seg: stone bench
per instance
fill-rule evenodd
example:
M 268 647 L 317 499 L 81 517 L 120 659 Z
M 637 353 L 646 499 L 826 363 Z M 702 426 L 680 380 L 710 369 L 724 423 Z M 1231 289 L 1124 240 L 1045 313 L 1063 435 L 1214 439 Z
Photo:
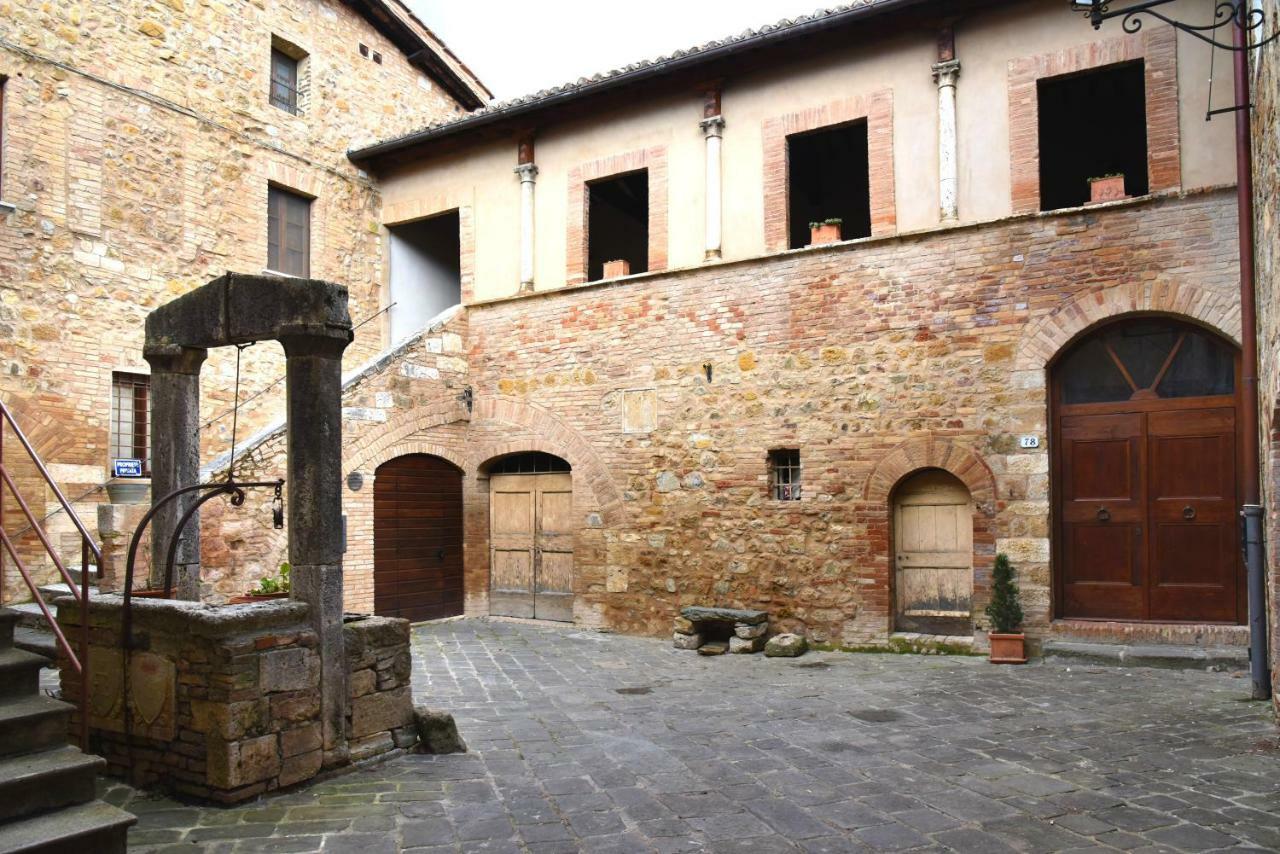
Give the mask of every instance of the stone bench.
M 763 611 L 699 606 L 685 606 L 675 620 L 673 637 L 675 649 L 696 650 L 703 655 L 717 655 L 726 652 L 746 654 L 758 652 L 763 649 L 768 628 L 768 613 Z

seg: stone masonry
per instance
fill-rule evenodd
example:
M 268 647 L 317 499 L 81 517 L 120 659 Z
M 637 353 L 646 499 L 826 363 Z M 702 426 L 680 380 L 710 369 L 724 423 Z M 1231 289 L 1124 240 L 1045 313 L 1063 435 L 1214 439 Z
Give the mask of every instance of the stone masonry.
M 1008 553 L 1017 570 L 1032 641 L 1045 636 L 1050 620 L 1048 448 L 1018 449 L 1019 434 L 1046 435 L 1047 364 L 1072 338 L 1103 318 L 1144 311 L 1181 315 L 1237 338 L 1234 201 L 1226 190 L 1126 201 L 1108 209 L 1019 216 L 980 227 L 956 227 L 702 267 L 473 305 L 349 382 L 344 393 L 344 473 L 361 473 L 363 486 L 342 492 L 349 527 L 347 609 L 372 609 L 372 481 L 379 465 L 404 453 L 432 453 L 464 470 L 465 588 L 467 613 L 488 613 L 488 462 L 503 454 L 537 449 L 562 456 L 573 468 L 575 622 L 620 631 L 664 636 L 682 605 L 701 604 L 767 610 L 773 629 L 840 646 L 884 642 L 890 630 L 890 498 L 899 478 L 922 467 L 946 468 L 966 485 L 974 501 L 974 612 L 980 641 L 991 563 L 997 550 Z M 802 501 L 777 503 L 768 497 L 765 459 L 769 448 L 800 448 L 805 479 Z M 623 397 L 637 389 L 649 389 L 657 408 L 651 424 L 623 426 Z M 255 476 L 280 469 L 278 438 L 253 451 Z M 236 526 L 222 539 L 247 544 L 257 533 Z M 242 560 L 243 587 L 263 568 Z M 474 392 L 470 410 L 461 401 L 465 385 Z
M 19 412 L 59 486 L 88 505 L 103 498 L 90 490 L 107 479 L 112 371 L 148 373 L 141 354 L 141 318 L 153 308 L 229 269 L 259 273 L 267 262 L 267 192 L 269 183 L 311 198 L 311 276 L 347 283 L 357 323 L 379 311 L 384 262 L 377 187 L 344 156 L 347 148 L 461 112 L 459 104 L 351 6 L 331 0 L 289 0 L 264 5 L 241 0 L 196 4 L 173 0 L 146 6 L 111 0 L 93 4 L 0 2 L 0 80 L 3 86 L 3 156 L 0 168 L 0 207 L 0 397 Z M 240 413 L 240 438 L 281 414 L 283 361 L 279 348 L 258 346 L 243 353 L 242 398 L 261 393 Z M 236 353 L 215 353 L 203 370 L 202 440 L 207 456 L 227 448 Z M 306 52 L 301 111 L 296 116 L 272 105 L 267 98 L 272 38 Z M 363 327 L 346 358 L 353 367 L 381 349 L 380 327 L 376 321 Z M 469 74 L 428 31 L 401 10 L 402 16 L 448 65 L 470 80 Z M 20 485 L 40 516 L 53 507 L 29 473 Z M 16 595 L 22 584 L 6 564 L 5 599 Z M 361 45 L 380 55 L 378 64 L 360 54 Z M 29 536 L 23 544 L 32 555 L 39 549 Z M 68 526 L 54 518 L 55 539 Z M 80 541 L 67 535 L 68 551 Z M 91 505 L 80 514 L 93 521 Z

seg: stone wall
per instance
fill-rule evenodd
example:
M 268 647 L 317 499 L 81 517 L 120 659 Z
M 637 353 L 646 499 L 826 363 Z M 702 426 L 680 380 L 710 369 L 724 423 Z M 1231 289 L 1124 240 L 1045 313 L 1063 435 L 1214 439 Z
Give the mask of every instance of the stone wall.
M 347 284 L 356 323 L 379 311 L 384 261 L 378 229 L 381 198 L 371 179 L 346 160 L 346 149 L 454 115 L 459 107 L 349 5 L 329 0 L 291 0 L 262 4 L 239 0 L 201 4 L 174 2 L 147 5 L 110 0 L 96 4 L 0 3 L 0 78 L 3 82 L 3 150 L 0 155 L 0 199 L 16 209 L 0 212 L 0 397 L 28 413 L 27 425 L 63 491 L 90 504 L 101 496 L 87 492 L 107 479 L 111 371 L 149 372 L 140 352 L 145 313 L 227 270 L 257 273 L 266 266 L 268 183 L 312 197 L 311 276 Z M 241 398 L 262 393 L 241 411 L 239 427 L 241 440 L 283 412 L 283 357 L 278 347 L 263 345 L 244 351 Z M 202 371 L 205 457 L 228 449 L 236 354 L 229 349 L 212 353 Z M 268 104 L 269 60 L 273 34 L 307 50 L 309 93 L 301 116 Z M 350 368 L 382 349 L 379 322 L 362 326 L 346 356 Z M 33 480 L 26 495 L 40 515 L 52 508 L 50 497 Z M 19 592 L 11 569 L 3 581 L 6 598 Z M 361 43 L 382 55 L 380 65 L 360 55 Z M 27 554 L 40 552 L 29 536 Z M 91 505 L 80 514 L 92 524 Z
M 1280 613 L 1275 606 L 1280 598 L 1280 241 L 1280 111 L 1280 45 L 1274 42 L 1252 54 L 1254 71 L 1251 83 L 1254 104 L 1253 126 L 1255 209 L 1256 279 L 1259 313 L 1259 362 L 1260 424 L 1263 440 L 1262 450 L 1264 503 L 1267 509 L 1266 557 L 1269 574 L 1270 634 L 1274 694 L 1280 694 Z M 1271 27 L 1280 19 L 1280 4 L 1275 0 L 1262 0 L 1261 6 Z M 1280 713 L 1280 698 L 1276 698 L 1277 712 Z
M 305 604 L 288 601 L 217 607 L 173 600 L 133 600 L 133 627 L 139 646 L 128 658 L 128 690 L 121 647 L 121 599 L 109 595 L 91 603 L 90 692 L 91 750 L 108 759 L 108 772 L 140 785 L 229 804 L 309 780 L 323 769 L 334 768 L 414 744 L 407 622 L 384 618 L 369 618 L 344 626 L 353 696 L 349 710 L 349 750 L 322 750 L 319 691 L 320 658 Z M 58 622 L 71 638 L 80 627 L 79 608 L 65 600 L 59 603 Z M 79 677 L 62 661 L 62 690 L 66 697 L 79 697 Z M 130 725 L 125 723 L 125 696 L 129 697 Z M 72 722 L 72 732 L 78 732 L 78 710 Z
M 923 467 L 945 468 L 965 483 L 975 504 L 975 613 L 980 627 L 993 554 L 1007 551 L 1018 571 L 1031 634 L 1042 636 L 1050 619 L 1050 498 L 1046 367 L 1062 347 L 1095 323 L 1124 313 L 1148 311 L 1183 316 L 1238 340 L 1234 199 L 1229 191 L 1217 190 L 866 241 L 634 278 L 624 283 L 571 288 L 471 306 L 465 314 L 466 365 L 439 380 L 417 372 L 426 348 L 415 344 L 349 388 L 343 471 L 363 474 L 361 490 L 343 492 L 350 540 L 346 561 L 348 609 L 372 608 L 372 485 L 378 465 L 404 453 L 431 453 L 449 460 L 464 471 L 465 589 L 468 613 L 488 613 L 488 463 L 506 453 L 540 449 L 566 458 L 574 473 L 576 623 L 661 636 L 682 604 L 705 604 L 766 610 L 779 631 L 801 630 L 815 640 L 849 644 L 884 641 L 891 624 L 890 500 L 899 479 Z M 800 448 L 804 475 L 803 500 L 777 503 L 767 496 L 766 454 L 777 447 Z M 651 424 L 623 424 L 623 397 L 651 393 L 657 412 Z M 463 381 L 475 392 L 470 413 L 456 402 Z M 1018 436 L 1040 436 L 1038 449 L 1019 450 Z

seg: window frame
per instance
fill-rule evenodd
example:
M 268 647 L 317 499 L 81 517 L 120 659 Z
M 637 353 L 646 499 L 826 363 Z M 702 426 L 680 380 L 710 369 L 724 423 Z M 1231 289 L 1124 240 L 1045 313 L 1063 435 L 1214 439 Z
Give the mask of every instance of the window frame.
M 273 44 L 270 51 L 268 102 L 272 106 L 296 116 L 301 114 L 300 102 L 301 98 L 300 85 L 301 71 L 300 66 L 301 60 L 290 55 L 278 45 Z M 292 81 L 281 80 L 277 76 L 278 60 L 285 60 L 292 72 Z M 277 86 L 283 87 L 290 98 L 283 100 L 277 99 Z
M 778 502 L 800 502 L 803 496 L 803 466 L 800 448 L 771 448 L 767 453 L 768 485 L 768 493 L 770 500 Z M 785 471 L 786 475 L 785 479 L 778 476 Z
M 150 375 L 131 371 L 111 371 L 111 391 L 109 415 L 108 470 L 114 474 L 114 460 L 119 459 L 140 459 L 142 463 L 142 477 L 150 477 L 151 427 L 150 421 L 151 391 Z M 119 405 L 122 390 L 130 390 L 132 394 L 132 413 L 127 455 L 119 452 L 124 448 L 122 429 L 122 409 Z
M 273 274 L 301 278 L 310 278 L 312 205 L 314 198 L 285 187 L 268 183 L 267 204 L 267 250 L 266 271 Z M 300 270 L 287 269 L 288 248 L 289 205 L 290 199 L 305 204 L 305 216 L 301 222 L 304 230 L 303 245 L 305 249 Z M 280 223 L 276 226 L 277 242 L 272 241 L 272 222 Z M 274 265 L 272 258 L 273 249 L 276 257 Z

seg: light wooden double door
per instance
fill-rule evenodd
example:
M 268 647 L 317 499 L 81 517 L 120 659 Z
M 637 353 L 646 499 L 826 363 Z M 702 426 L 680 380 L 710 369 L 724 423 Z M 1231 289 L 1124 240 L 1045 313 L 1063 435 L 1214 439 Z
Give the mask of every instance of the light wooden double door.
M 491 558 L 490 613 L 494 615 L 571 622 L 573 618 L 573 573 L 572 474 L 565 472 L 493 475 L 490 482 L 491 523 L 490 528 Z

